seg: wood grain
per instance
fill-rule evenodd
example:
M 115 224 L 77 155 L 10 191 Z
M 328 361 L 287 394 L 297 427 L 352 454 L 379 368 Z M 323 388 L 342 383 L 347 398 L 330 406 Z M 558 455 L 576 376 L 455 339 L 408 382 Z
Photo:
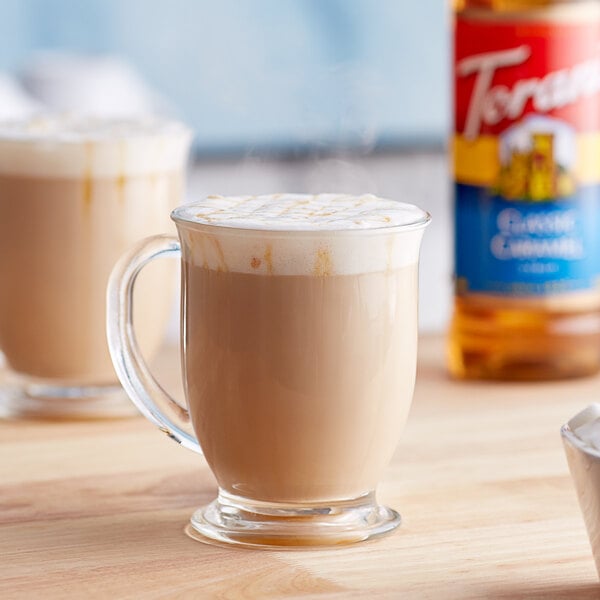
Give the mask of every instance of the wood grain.
M 182 531 L 193 509 L 215 496 L 215 483 L 203 459 L 177 446 L 141 418 L 101 422 L 0 422 L 0 598 L 220 598 L 230 600 L 253 598 L 421 598 L 576 599 L 600 598 L 600 587 L 558 434 L 560 425 L 599 394 L 600 377 L 549 384 L 491 384 L 450 382 L 443 369 L 443 340 L 425 337 L 421 344 L 418 383 L 409 423 L 379 493 L 380 499 L 403 512 L 403 527 L 388 538 L 344 549 L 313 551 L 254 551 L 205 545 L 188 539 Z M 172 386 L 178 381 L 177 353 L 169 348 L 160 362 L 163 380 Z

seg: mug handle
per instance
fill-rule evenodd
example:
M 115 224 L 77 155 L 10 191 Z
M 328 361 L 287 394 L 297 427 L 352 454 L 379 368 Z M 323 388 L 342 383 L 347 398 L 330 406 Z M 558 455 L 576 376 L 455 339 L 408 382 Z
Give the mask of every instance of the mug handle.
M 118 260 L 110 276 L 107 291 L 107 336 L 109 350 L 116 373 L 126 393 L 143 415 L 171 438 L 183 446 L 201 454 L 200 446 L 193 432 L 188 409 L 170 396 L 156 380 L 150 372 L 141 354 L 133 328 L 133 309 L 132 294 L 137 277 L 143 267 L 156 258 L 164 256 L 181 256 L 181 249 L 179 241 L 176 237 L 167 235 L 158 235 L 143 240 Z

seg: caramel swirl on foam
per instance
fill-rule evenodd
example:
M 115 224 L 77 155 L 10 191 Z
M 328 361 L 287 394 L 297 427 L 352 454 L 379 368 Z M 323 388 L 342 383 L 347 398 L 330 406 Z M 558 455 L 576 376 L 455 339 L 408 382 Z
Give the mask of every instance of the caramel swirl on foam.
M 360 195 L 334 194 L 283 194 L 227 197 L 219 196 L 209 196 L 194 205 L 196 212 L 189 211 L 185 216 L 199 222 L 239 228 L 269 230 L 334 230 L 367 229 L 416 223 L 424 212 L 411 205 L 377 197 L 371 194 Z
M 418 249 L 423 230 L 429 219 L 427 213 L 412 205 L 379 198 L 370 194 L 355 196 L 343 194 L 272 194 L 274 195 L 228 197 L 214 196 L 177 208 L 172 216 L 179 225 L 185 259 L 205 268 L 216 270 L 269 275 L 309 275 L 323 277 L 339 274 L 352 274 L 389 270 L 415 264 L 418 259 Z

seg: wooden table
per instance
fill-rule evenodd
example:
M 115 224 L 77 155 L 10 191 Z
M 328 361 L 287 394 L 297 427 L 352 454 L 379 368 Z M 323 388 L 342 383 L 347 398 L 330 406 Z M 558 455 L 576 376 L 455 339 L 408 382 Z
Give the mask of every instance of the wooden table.
M 381 540 L 344 549 L 312 551 L 258 551 L 222 548 L 191 541 L 182 530 L 194 508 L 215 496 L 215 482 L 202 459 L 174 444 L 142 418 L 84 423 L 0 422 L 0 598 L 221 598 L 230 600 L 250 598 L 498 598 L 505 599 L 600 598 L 600 587 L 559 437 L 559 425 L 599 395 L 600 378 L 534 385 L 459 383 L 448 380 L 443 369 L 443 342 L 433 337 L 421 341 L 418 382 L 410 421 L 379 493 L 380 499 L 403 512 L 402 529 Z M 179 375 L 175 352 L 169 351 L 161 362 L 163 377 L 174 382 Z

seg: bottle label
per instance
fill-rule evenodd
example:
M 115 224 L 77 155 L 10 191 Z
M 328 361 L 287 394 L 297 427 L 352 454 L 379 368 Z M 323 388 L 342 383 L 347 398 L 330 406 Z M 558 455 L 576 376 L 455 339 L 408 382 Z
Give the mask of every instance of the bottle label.
M 455 134 L 454 139 L 456 263 L 457 291 L 518 295 L 543 295 L 597 288 L 600 282 L 600 22 L 595 13 L 588 19 L 579 10 L 578 18 L 543 20 L 480 19 L 467 13 L 457 15 L 455 34 Z

